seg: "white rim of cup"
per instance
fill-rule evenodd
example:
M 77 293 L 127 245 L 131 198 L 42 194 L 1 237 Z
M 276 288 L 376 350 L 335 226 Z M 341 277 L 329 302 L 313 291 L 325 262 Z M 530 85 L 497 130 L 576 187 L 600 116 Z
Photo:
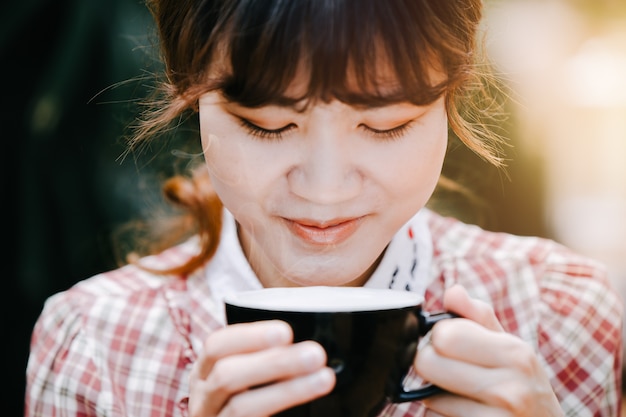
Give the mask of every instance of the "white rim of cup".
M 413 307 L 422 303 L 423 298 L 420 294 L 407 291 L 377 288 L 355 287 L 308 286 L 310 287 L 277 287 L 238 292 L 226 296 L 224 300 L 226 304 L 235 306 L 274 311 L 327 312 L 373 311 Z M 307 302 L 312 301 L 314 296 L 320 299 L 314 304 L 304 304 L 301 298 L 295 298 L 300 294 L 305 294 Z M 333 299 L 329 299 L 331 291 Z

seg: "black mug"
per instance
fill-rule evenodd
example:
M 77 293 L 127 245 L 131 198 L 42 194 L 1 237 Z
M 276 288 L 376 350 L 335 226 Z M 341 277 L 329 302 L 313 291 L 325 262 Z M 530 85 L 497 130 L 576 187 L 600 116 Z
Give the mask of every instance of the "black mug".
M 310 287 L 272 288 L 238 293 L 225 298 L 227 324 L 275 319 L 283 320 L 292 327 L 295 341 L 314 340 L 321 344 L 327 353 L 327 365 L 336 372 L 336 384 L 332 392 L 325 396 L 284 411 L 276 415 L 282 417 L 368 417 L 377 415 L 388 402 L 398 403 L 422 399 L 442 391 L 438 386 L 427 383 L 415 389 L 407 390 L 402 384 L 411 367 L 420 338 L 425 336 L 438 321 L 456 316 L 446 312 L 431 314 L 422 311 L 422 297 L 418 294 L 404 291 L 358 287 L 336 287 L 314 286 Z

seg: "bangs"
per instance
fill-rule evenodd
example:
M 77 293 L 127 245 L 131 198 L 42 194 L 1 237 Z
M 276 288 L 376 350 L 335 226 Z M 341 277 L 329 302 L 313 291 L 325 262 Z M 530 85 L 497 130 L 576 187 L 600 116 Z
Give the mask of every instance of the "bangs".
M 229 29 L 221 33 L 219 43 L 228 46 L 222 51 L 228 59 L 226 72 L 215 85 L 228 100 L 250 107 L 272 104 L 290 105 L 299 102 L 339 100 L 352 105 L 374 106 L 406 101 L 421 105 L 433 102 L 444 93 L 450 81 L 449 60 L 445 59 L 447 46 L 438 40 L 441 36 L 441 23 L 427 1 L 411 0 L 270 0 L 266 1 L 235 1 L 227 25 Z M 443 82 L 432 82 L 433 68 L 444 73 Z M 295 80 L 302 83 L 293 89 Z

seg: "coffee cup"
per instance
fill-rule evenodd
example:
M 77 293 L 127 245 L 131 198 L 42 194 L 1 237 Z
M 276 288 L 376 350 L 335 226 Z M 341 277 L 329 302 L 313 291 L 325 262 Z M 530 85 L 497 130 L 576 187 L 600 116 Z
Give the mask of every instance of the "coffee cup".
M 419 400 L 440 392 L 440 388 L 427 382 L 414 389 L 405 389 L 404 381 L 412 365 L 418 343 L 439 320 L 456 317 L 452 313 L 442 312 L 430 314 L 422 310 L 423 297 L 416 293 L 406 291 L 357 287 L 339 287 L 314 286 L 308 287 L 272 288 L 242 292 L 226 297 L 225 302 L 226 319 L 229 324 L 275 319 L 283 320 L 293 328 L 294 342 L 313 340 L 321 344 L 327 355 L 327 365 L 333 369 L 336 375 L 336 384 L 333 390 L 325 396 L 277 414 L 281 417 L 365 417 L 377 415 L 388 402 L 396 403 Z

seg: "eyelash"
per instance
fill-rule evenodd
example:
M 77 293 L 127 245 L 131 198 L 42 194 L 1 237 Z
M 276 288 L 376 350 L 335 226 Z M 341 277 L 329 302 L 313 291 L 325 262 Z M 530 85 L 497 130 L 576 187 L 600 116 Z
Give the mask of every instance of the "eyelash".
M 365 125 L 362 125 L 363 128 L 376 139 L 389 140 L 394 140 L 402 138 L 406 132 L 410 128 L 414 121 L 415 120 L 411 120 L 399 126 L 389 129 L 385 130 L 381 130 L 375 129 Z
M 260 127 L 254 124 L 243 118 L 239 118 L 241 126 L 245 128 L 250 135 L 263 139 L 270 139 L 279 140 L 284 138 L 283 134 L 296 127 L 295 124 L 292 123 L 278 129 L 269 130 Z
M 240 124 L 244 128 L 253 136 L 263 139 L 268 139 L 279 140 L 284 138 L 284 134 L 297 126 L 292 123 L 278 129 L 274 129 L 270 130 L 262 128 L 254 124 L 243 118 L 239 118 Z M 364 129 L 372 136 L 377 139 L 388 140 L 400 139 L 415 121 L 412 120 L 399 126 L 386 130 L 378 130 L 365 125 L 359 125 Z

